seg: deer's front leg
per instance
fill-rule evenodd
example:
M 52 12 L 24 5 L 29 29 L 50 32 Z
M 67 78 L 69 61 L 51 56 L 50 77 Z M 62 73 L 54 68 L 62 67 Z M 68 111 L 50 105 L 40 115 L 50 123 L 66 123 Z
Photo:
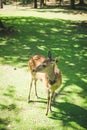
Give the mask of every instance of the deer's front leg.
M 50 92 L 48 88 L 47 94 L 48 92 L 47 103 L 46 115 L 48 115 L 50 102 Z
M 52 112 L 51 106 L 52 106 L 54 93 L 55 92 L 51 92 L 50 96 L 50 100 L 49 105 L 50 112 Z

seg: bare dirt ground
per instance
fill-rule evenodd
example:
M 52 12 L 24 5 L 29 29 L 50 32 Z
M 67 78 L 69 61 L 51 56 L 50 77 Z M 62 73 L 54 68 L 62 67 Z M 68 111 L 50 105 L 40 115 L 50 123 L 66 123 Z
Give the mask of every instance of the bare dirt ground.
M 2 9 L 0 9 L 0 16 L 25 16 L 29 17 L 27 16 L 39 17 L 51 19 L 59 19 L 70 20 L 74 20 L 87 21 L 87 12 L 79 10 L 80 11 L 76 10 L 72 10 L 64 9 L 62 7 L 62 9 L 58 7 L 56 8 L 54 8 L 50 9 L 52 8 L 47 9 L 49 8 L 41 9 L 34 9 L 28 6 L 26 7 L 20 6 L 17 4 L 13 5 L 4 5 L 4 8 Z

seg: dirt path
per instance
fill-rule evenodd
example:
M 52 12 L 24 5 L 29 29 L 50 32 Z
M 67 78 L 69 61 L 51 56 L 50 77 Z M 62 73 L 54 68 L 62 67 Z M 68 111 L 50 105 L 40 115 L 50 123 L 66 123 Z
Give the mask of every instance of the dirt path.
M 3 9 L 0 9 L 0 16 L 30 16 L 39 17 L 51 19 L 59 19 L 70 20 L 74 20 L 87 21 L 87 13 L 86 13 L 79 11 L 73 10 L 75 11 L 71 10 L 66 10 L 58 8 L 52 9 L 32 9 L 29 7 L 21 7 L 17 5 L 5 5 Z

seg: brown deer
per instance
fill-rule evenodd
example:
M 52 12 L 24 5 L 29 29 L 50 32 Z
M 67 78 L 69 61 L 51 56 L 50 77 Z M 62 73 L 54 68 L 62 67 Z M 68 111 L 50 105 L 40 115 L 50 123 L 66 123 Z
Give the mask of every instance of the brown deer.
M 33 56 L 29 61 L 29 65 L 31 74 L 30 89 L 29 91 L 28 102 L 30 101 L 30 95 L 33 81 L 34 81 L 35 87 L 35 94 L 37 97 L 36 82 L 38 79 L 42 80 L 47 89 L 48 97 L 47 104 L 46 115 L 48 115 L 48 112 L 49 110 L 52 111 L 51 108 L 51 103 L 56 89 L 60 87 L 62 83 L 62 79 L 61 72 L 58 68 L 56 64 L 57 63 L 59 59 L 58 57 L 54 59 L 52 59 L 52 55 L 51 52 L 48 52 L 48 58 L 43 57 L 45 56 L 37 55 Z

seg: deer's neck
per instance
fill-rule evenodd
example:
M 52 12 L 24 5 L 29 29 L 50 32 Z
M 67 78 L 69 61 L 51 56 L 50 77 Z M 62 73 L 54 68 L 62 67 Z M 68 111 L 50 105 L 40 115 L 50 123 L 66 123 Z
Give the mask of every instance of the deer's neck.
M 47 74 L 49 82 L 51 85 L 55 83 L 56 81 L 56 73 L 55 75 L 54 66 L 51 70 L 50 68 Z

